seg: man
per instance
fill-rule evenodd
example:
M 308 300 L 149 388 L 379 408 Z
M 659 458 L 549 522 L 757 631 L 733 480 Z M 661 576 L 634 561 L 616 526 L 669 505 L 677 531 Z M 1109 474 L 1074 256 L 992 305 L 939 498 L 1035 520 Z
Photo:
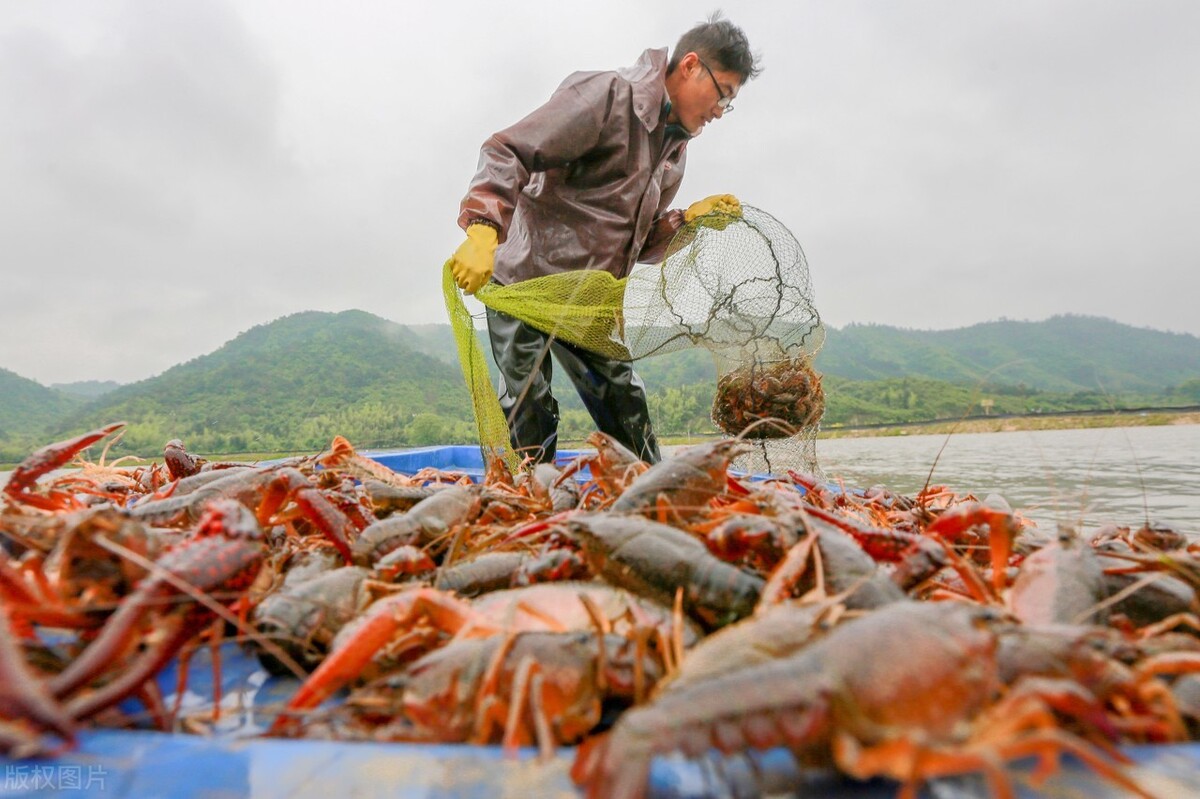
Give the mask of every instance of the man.
M 658 263 L 679 227 L 714 210 L 739 215 L 741 206 L 732 195 L 717 195 L 692 204 L 686 211 L 668 210 L 682 180 L 687 145 L 708 123 L 728 113 L 743 83 L 760 72 L 743 31 L 716 14 L 683 35 L 668 62 L 666 49 L 648 49 L 632 67 L 621 71 L 583 72 L 570 75 L 546 103 L 516 124 L 491 136 L 482 146 L 479 169 L 461 206 L 459 223 L 468 236 L 452 258 L 452 272 L 463 291 L 473 294 L 490 279 L 506 284 L 569 270 L 604 269 L 621 279 L 636 262 Z M 651 424 L 643 385 L 628 362 L 610 359 L 554 339 L 517 319 L 488 308 L 488 326 L 493 355 L 501 373 L 500 404 L 509 420 L 513 447 L 537 460 L 552 461 L 556 451 L 558 407 L 550 389 L 552 368 L 547 345 L 570 378 L 600 431 L 610 434 L 649 463 L 661 459 Z

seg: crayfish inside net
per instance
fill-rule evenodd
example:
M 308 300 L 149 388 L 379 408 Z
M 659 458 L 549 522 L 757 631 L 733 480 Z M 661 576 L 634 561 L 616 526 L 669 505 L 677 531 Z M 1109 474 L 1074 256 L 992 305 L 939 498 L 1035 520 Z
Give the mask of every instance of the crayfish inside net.
M 790 359 L 771 363 L 755 363 L 741 367 L 720 377 L 712 411 L 712 419 L 726 434 L 753 439 L 787 438 L 799 430 L 816 424 L 824 413 L 825 403 L 820 377 L 805 359 Z M 748 427 L 762 419 L 775 419 L 782 423 L 756 425 L 747 431 Z

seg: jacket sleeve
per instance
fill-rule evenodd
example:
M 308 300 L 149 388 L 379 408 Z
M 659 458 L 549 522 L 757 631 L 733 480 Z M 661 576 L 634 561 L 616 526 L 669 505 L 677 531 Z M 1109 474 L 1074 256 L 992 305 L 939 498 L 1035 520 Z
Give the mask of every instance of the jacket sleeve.
M 668 246 L 684 223 L 684 212 L 679 209 L 667 209 L 677 194 L 681 184 L 686 157 L 686 151 L 670 171 L 662 186 L 657 214 L 653 222 L 646 240 L 637 258 L 638 263 L 658 263 L 666 257 Z
M 481 147 L 478 170 L 461 205 L 458 223 L 463 230 L 473 221 L 484 220 L 498 227 L 500 243 L 504 241 L 520 193 L 530 181 L 531 174 L 562 166 L 580 157 L 597 145 L 612 109 L 615 73 L 595 73 L 581 79 L 569 78 L 546 103 L 512 126 L 492 135 Z
M 658 263 L 665 258 L 668 245 L 684 223 L 683 211 L 679 209 L 672 209 L 658 216 L 654 221 L 646 242 L 637 258 L 638 263 Z

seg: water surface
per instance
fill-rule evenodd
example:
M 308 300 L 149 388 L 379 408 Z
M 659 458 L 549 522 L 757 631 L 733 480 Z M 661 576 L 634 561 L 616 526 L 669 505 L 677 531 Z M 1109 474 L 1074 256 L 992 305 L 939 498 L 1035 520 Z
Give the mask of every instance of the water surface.
M 1106 523 L 1140 526 L 1147 518 L 1172 524 L 1185 531 L 1200 534 L 1200 425 L 1171 425 L 1167 426 L 830 439 L 816 441 L 819 463 L 828 477 L 841 477 L 849 487 L 881 484 L 905 494 L 920 490 L 933 468 L 932 482 L 981 498 L 995 492 L 1045 529 L 1053 531 L 1057 522 L 1090 528 Z

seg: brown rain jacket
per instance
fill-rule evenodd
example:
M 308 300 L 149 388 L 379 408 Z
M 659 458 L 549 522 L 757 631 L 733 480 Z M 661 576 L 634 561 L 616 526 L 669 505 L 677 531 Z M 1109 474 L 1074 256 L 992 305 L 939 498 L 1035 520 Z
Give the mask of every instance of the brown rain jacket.
M 479 169 L 461 206 L 460 227 L 482 219 L 498 226 L 500 245 L 495 255 L 494 276 L 501 285 L 564 271 L 587 268 L 607 270 L 617 277 L 625 277 L 635 262 L 657 262 L 683 221 L 682 211 L 666 209 L 677 193 L 685 166 L 686 134 L 669 132 L 665 121 L 667 49 L 646 50 L 631 68 L 615 71 L 574 73 L 565 80 L 545 104 L 514 125 L 491 136 L 481 148 Z

